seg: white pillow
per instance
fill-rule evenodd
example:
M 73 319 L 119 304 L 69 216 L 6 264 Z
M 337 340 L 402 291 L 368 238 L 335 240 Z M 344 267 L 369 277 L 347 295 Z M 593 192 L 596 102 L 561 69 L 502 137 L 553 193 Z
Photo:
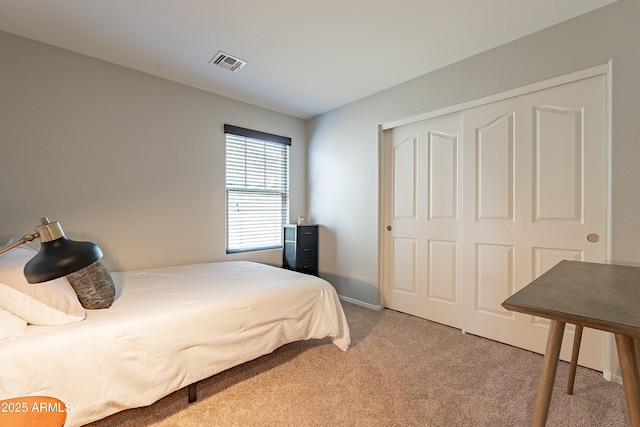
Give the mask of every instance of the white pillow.
M 29 284 L 24 276 L 23 271 L 25 265 L 36 253 L 33 249 L 21 246 L 0 256 L 0 307 L 32 324 L 39 325 L 59 325 L 71 323 L 83 320 L 86 314 L 73 288 L 65 277 L 46 282 L 35 284 Z
M 7 338 L 12 337 L 18 336 L 26 329 L 27 325 L 26 321 L 16 316 L 1 308 L 0 309 L 0 340 L 3 340 Z

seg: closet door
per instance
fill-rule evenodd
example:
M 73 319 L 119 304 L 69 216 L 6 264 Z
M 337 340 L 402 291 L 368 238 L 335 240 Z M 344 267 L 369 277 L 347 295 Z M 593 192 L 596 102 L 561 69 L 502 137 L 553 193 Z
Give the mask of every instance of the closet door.
M 605 75 L 600 75 L 578 81 L 466 110 L 463 114 L 464 197 L 463 202 L 463 292 L 462 329 L 467 332 L 538 352 L 543 354 L 548 334 L 548 321 L 504 310 L 500 305 L 504 300 L 563 259 L 593 262 L 605 262 L 606 152 Z M 604 367 L 604 333 L 585 329 L 580 356 L 580 364 L 600 370 Z M 567 361 L 570 356 L 573 327 L 567 327 L 562 356 Z
M 460 112 L 399 127 L 386 131 L 384 140 L 385 176 L 384 201 L 385 210 L 384 263 L 384 303 L 386 307 L 452 326 L 460 328 L 460 235 L 461 227 L 459 210 L 460 192 Z

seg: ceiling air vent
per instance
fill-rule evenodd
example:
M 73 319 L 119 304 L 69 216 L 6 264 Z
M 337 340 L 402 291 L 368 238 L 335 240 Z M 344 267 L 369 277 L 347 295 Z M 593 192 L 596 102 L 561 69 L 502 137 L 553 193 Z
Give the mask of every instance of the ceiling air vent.
M 236 71 L 245 65 L 247 62 L 220 51 L 208 62 L 212 63 L 232 72 Z

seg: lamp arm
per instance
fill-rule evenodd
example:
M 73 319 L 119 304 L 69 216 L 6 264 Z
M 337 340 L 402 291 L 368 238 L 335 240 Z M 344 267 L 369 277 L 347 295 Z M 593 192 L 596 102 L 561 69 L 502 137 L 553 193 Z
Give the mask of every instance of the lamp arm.
M 21 245 L 34 240 L 35 239 L 39 237 L 39 233 L 35 233 L 31 234 L 28 234 L 24 235 L 21 239 L 14 243 L 6 247 L 2 248 L 0 248 L 0 255 L 2 255 L 11 250 Z

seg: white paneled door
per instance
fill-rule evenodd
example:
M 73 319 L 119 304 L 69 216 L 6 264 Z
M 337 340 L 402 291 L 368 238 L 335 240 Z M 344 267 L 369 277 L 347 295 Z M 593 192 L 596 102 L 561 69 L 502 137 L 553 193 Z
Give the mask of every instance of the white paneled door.
M 544 320 L 507 311 L 500 306 L 504 300 L 563 259 L 594 262 L 605 262 L 605 215 L 606 201 L 605 166 L 606 130 L 605 115 L 605 76 L 601 75 L 470 109 L 464 112 L 464 207 L 463 282 L 464 302 L 462 326 L 465 331 L 542 353 L 548 336 L 548 323 Z M 604 367 L 604 333 L 586 329 L 581 348 L 581 364 L 600 370 Z M 570 360 L 571 342 L 564 341 L 563 357 Z M 565 340 L 572 340 L 574 327 L 568 327 Z
M 507 311 L 500 305 L 505 299 L 563 259 L 597 262 L 605 262 L 606 156 L 606 75 L 598 75 L 467 109 L 462 111 L 387 130 L 385 134 L 384 214 L 386 226 L 384 242 L 384 306 L 459 328 L 467 332 L 542 353 L 546 343 L 549 325 L 544 320 Z M 584 330 L 579 364 L 600 370 L 604 367 L 604 334 L 593 330 Z M 564 342 L 562 358 L 570 359 L 571 344 Z M 573 327 L 568 327 L 565 340 L 573 339 Z
M 456 113 L 388 130 L 386 135 L 385 154 L 387 171 L 386 192 L 385 217 L 389 218 L 385 251 L 386 267 L 385 305 L 394 309 L 455 327 L 460 327 L 460 243 L 461 225 L 459 212 L 460 206 L 460 145 L 461 115 Z

